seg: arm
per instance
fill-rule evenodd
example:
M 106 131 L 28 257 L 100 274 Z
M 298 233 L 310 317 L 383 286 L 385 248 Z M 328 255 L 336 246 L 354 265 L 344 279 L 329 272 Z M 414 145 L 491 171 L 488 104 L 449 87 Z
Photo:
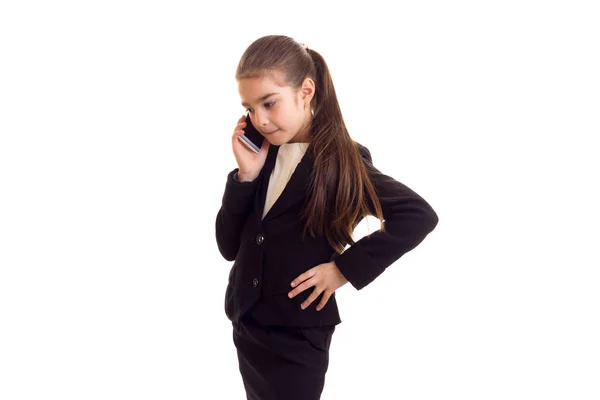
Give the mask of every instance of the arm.
M 370 151 L 359 143 L 358 147 L 376 191 L 381 204 L 384 220 L 385 231 L 379 230 L 362 238 L 336 258 L 334 260 L 341 273 L 358 291 L 370 283 L 386 269 L 403 255 L 417 246 L 434 229 L 438 222 L 438 216 L 429 204 L 410 188 L 377 170 L 372 164 Z
M 248 182 L 237 181 L 237 174 L 238 170 L 237 168 L 228 174 L 221 207 L 216 218 L 216 239 L 219 250 L 222 255 L 226 260 L 231 261 L 235 259 L 239 248 L 241 231 L 245 222 L 253 207 L 253 201 L 257 186 L 258 178 Z

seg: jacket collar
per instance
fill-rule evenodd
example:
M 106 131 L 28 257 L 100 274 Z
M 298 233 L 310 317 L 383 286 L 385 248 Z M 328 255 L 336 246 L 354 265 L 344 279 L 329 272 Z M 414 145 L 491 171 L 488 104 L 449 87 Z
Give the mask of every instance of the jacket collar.
M 283 190 L 263 219 L 263 221 L 273 219 L 292 206 L 305 199 L 307 194 L 310 175 L 313 165 L 313 161 L 310 155 L 313 149 L 309 146 L 295 169 Z M 265 204 L 267 191 L 270 177 L 275 165 L 280 146 L 270 145 L 265 163 L 261 171 L 255 201 L 255 210 L 261 218 L 262 216 Z

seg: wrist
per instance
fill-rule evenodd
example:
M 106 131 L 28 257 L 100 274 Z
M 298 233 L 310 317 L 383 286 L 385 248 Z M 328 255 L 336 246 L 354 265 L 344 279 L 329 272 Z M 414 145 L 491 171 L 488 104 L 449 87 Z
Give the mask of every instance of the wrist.
M 242 173 L 238 171 L 235 175 L 235 179 L 236 177 L 239 182 L 250 182 L 255 180 L 257 176 L 255 176 L 251 174 L 246 173 Z

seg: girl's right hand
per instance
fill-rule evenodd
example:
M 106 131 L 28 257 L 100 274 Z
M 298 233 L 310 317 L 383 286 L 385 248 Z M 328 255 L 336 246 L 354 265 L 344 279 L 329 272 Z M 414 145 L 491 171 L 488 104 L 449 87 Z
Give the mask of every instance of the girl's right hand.
M 240 181 L 252 181 L 257 178 L 265 162 L 268 150 L 270 144 L 266 138 L 263 142 L 260 152 L 256 153 L 247 148 L 238 137 L 244 133 L 243 128 L 247 125 L 245 121 L 247 115 L 243 115 L 238 121 L 232 136 L 232 147 L 239 169 L 237 174 Z

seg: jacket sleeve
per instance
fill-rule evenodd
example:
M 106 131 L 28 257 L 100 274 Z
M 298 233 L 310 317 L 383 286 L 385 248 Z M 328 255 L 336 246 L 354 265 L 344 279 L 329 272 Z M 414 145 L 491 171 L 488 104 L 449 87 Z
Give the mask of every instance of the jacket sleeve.
M 240 236 L 245 222 L 252 210 L 254 197 L 257 187 L 258 178 L 250 182 L 241 182 L 236 179 L 237 168 L 228 174 L 221 207 L 217 214 L 216 221 L 216 239 L 219 250 L 222 255 L 226 260 L 231 261 L 235 260 L 240 244 Z
M 438 222 L 438 216 L 430 205 L 421 197 L 405 185 L 382 173 L 372 165 L 371 154 L 367 148 L 357 143 L 360 153 L 364 160 L 368 173 L 373 183 L 382 208 L 385 231 L 379 230 L 360 239 L 333 260 L 346 279 L 358 290 L 369 284 L 400 257 L 414 248 L 435 228 Z

